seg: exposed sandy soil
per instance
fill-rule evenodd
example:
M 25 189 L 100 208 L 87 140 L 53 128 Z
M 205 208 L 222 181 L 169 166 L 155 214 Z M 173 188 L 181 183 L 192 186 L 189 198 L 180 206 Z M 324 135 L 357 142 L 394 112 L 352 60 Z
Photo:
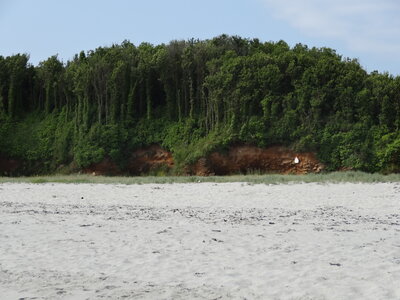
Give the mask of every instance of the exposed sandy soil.
M 231 146 L 226 153 L 213 152 L 206 157 L 199 159 L 197 163 L 186 167 L 185 172 L 189 175 L 207 176 L 212 175 L 216 175 L 243 174 L 254 171 L 268 173 L 295 174 L 318 173 L 325 167 L 317 159 L 315 154 L 307 152 L 301 153 L 293 151 L 285 147 L 276 146 L 267 148 L 262 148 L 246 145 Z M 170 169 L 174 166 L 174 161 L 171 153 L 157 145 L 153 145 L 149 147 L 136 150 L 132 153 L 127 165 L 123 170 L 119 169 L 117 165 L 108 158 L 97 164 L 93 164 L 84 170 L 84 173 L 99 175 L 116 175 L 121 174 L 138 175 L 147 174 L 152 171 L 155 171 L 161 168 Z M 297 164 L 295 161 L 296 157 L 298 160 Z
M 83 169 L 82 172 L 87 174 L 91 174 L 97 176 L 105 175 L 114 176 L 119 175 L 121 174 L 121 170 L 111 159 L 107 157 L 100 162 L 98 163 L 94 163 Z
M 270 173 L 291 174 L 319 173 L 324 167 L 316 158 L 313 153 L 301 153 L 295 152 L 287 148 L 276 146 L 263 149 L 258 147 L 246 145 L 237 146 L 231 147 L 227 153 L 221 153 L 215 152 L 211 154 L 206 158 L 201 159 L 189 169 L 189 173 L 202 176 L 207 175 L 225 175 L 242 173 L 243 174 L 253 171 L 257 171 Z M 295 161 L 297 157 L 298 161 Z
M 14 172 L 20 167 L 21 163 L 18 161 L 14 159 L 10 159 L 0 155 L 0 176 L 6 176 L 13 175 Z
M 49 184 L 0 184 L 0 299 L 254 299 L 400 299 L 400 184 L 324 184 L 250 185 L 238 183 L 200 183 L 196 184 L 137 185 Z
M 170 169 L 174 166 L 174 161 L 171 153 L 163 149 L 157 145 L 152 145 L 152 146 L 134 151 L 131 156 L 128 165 L 128 173 L 132 175 L 138 175 L 145 174 L 163 167 Z
M 157 171 L 161 168 L 171 169 L 174 165 L 174 161 L 171 153 L 163 149 L 157 145 L 151 145 L 151 146 L 135 150 L 131 153 L 126 167 L 122 169 L 118 167 L 116 163 L 109 158 L 106 158 L 100 162 L 92 164 L 81 172 L 96 175 L 117 175 L 124 174 L 140 176 L 141 175 L 148 174 L 153 171 Z

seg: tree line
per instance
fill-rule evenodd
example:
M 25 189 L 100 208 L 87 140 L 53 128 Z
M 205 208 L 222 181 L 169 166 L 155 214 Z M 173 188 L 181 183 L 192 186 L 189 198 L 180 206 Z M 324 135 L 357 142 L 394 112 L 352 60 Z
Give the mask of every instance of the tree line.
M 223 150 L 233 143 L 246 143 L 262 146 L 281 144 L 300 151 L 314 151 L 330 170 L 349 168 L 372 172 L 400 172 L 400 78 L 386 73 L 366 72 L 355 59 L 344 58 L 329 48 L 310 48 L 302 44 L 290 47 L 284 41 L 268 42 L 234 36 L 222 35 L 208 40 L 172 41 L 168 44 L 154 45 L 145 42 L 137 46 L 127 41 L 108 47 L 100 47 L 92 51 L 81 52 L 65 64 L 55 55 L 35 66 L 29 65 L 29 55 L 21 54 L 0 58 L 0 155 L 26 160 L 28 166 L 47 172 L 54 171 L 59 165 L 73 163 L 82 168 L 109 156 L 119 164 L 124 165 L 131 149 L 157 143 L 171 151 L 178 165 L 190 163 L 213 150 Z

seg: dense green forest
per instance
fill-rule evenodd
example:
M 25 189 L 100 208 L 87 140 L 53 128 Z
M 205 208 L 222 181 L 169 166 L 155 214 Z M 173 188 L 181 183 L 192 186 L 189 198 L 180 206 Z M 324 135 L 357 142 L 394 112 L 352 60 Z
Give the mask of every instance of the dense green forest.
M 343 58 L 330 48 L 312 48 L 299 44 L 291 48 L 284 42 L 262 42 L 257 39 L 245 39 L 235 36 L 222 35 L 209 40 L 174 41 L 156 46 L 146 43 L 136 46 L 128 41 L 109 47 L 100 47 L 93 51 L 82 52 L 65 64 L 54 55 L 36 66 L 29 65 L 29 55 L 21 54 L 0 58 L 0 156 L 24 160 L 27 170 L 34 169 L 36 173 L 53 172 L 61 165 L 74 164 L 81 168 L 108 157 L 120 165 L 124 165 L 130 150 L 156 143 L 171 151 L 178 167 L 190 163 L 214 150 L 222 150 L 231 144 L 244 143 L 263 147 L 280 144 L 299 151 L 314 151 L 330 170 L 349 168 L 371 172 L 400 172 L 400 77 L 394 77 L 386 73 L 366 72 L 355 59 Z

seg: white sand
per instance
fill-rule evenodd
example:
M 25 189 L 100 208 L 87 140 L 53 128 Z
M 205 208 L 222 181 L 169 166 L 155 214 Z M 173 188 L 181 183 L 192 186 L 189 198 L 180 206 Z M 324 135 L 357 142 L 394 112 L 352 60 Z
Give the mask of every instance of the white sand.
M 329 184 L 251 185 L 236 183 L 200 183 L 192 184 L 140 185 L 0 184 L 0 299 L 100 299 L 380 299 L 400 299 L 400 184 Z

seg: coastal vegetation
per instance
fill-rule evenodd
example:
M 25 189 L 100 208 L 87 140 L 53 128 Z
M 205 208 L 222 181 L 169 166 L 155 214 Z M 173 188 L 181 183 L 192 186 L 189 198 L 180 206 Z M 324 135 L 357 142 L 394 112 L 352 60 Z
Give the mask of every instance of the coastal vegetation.
M 77 184 L 122 184 L 126 185 L 137 184 L 163 184 L 186 183 L 224 183 L 241 182 L 244 184 L 284 184 L 307 183 L 332 184 L 341 183 L 400 183 L 400 174 L 391 174 L 385 175 L 377 173 L 372 174 L 358 171 L 347 171 L 345 172 L 334 172 L 318 174 L 313 173 L 305 175 L 260 174 L 247 174 L 224 176 L 130 176 L 93 176 L 86 174 L 60 175 L 44 176 L 14 177 L 0 177 L 0 184 L 9 183 L 31 183 L 35 184 L 52 183 Z
M 137 46 L 128 41 L 78 54 L 65 64 L 55 55 L 35 66 L 31 65 L 27 54 L 18 54 L 7 57 L 0 56 L 0 156 L 23 161 L 25 174 L 38 174 L 53 173 L 62 166 L 74 166 L 82 169 L 107 157 L 120 166 L 127 164 L 127 158 L 134 149 L 156 144 L 171 152 L 175 161 L 177 174 L 187 165 L 214 151 L 223 151 L 233 144 L 248 144 L 262 147 L 282 145 L 297 151 L 313 151 L 329 171 L 347 169 L 371 172 L 391 173 L 400 171 L 400 78 L 386 73 L 366 72 L 357 60 L 343 57 L 330 48 L 310 48 L 302 44 L 290 47 L 284 41 L 272 42 L 222 35 L 208 40 L 172 41 L 168 44 L 154 45 L 145 42 Z

